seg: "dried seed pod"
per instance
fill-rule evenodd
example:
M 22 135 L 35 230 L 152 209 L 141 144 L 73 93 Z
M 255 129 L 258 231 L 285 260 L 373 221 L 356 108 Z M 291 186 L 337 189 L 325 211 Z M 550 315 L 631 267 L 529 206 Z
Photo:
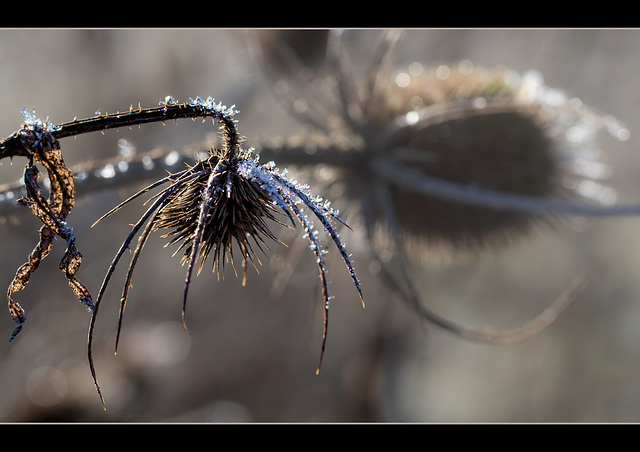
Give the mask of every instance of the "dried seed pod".
M 202 232 L 202 247 L 199 251 L 200 269 L 213 249 L 213 269 L 219 273 L 225 262 L 230 261 L 236 271 L 232 253 L 234 240 L 242 253 L 243 286 L 246 280 L 246 267 L 255 255 L 250 239 L 263 251 L 261 245 L 265 247 L 264 238 L 279 241 L 271 231 L 267 222 L 281 223 L 276 217 L 272 199 L 268 195 L 255 181 L 240 177 L 238 173 L 238 161 L 222 161 L 214 157 L 208 164 L 218 168 L 219 174 L 212 189 L 217 194 L 214 198 Z M 160 211 L 155 222 L 154 230 L 171 230 L 162 236 L 171 238 L 170 244 L 180 244 L 177 252 L 184 249 L 183 264 L 188 262 L 198 222 L 203 187 L 207 184 L 208 174 L 204 174 L 168 198 L 166 207 Z

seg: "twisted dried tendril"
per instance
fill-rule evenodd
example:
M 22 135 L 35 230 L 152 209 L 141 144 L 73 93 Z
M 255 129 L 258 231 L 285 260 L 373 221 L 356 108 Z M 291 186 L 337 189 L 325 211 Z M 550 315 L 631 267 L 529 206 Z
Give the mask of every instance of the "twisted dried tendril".
M 39 242 L 29 256 L 28 261 L 19 268 L 7 291 L 9 313 L 17 325 L 10 337 L 11 342 L 22 329 L 26 316 L 24 309 L 14 299 L 14 295 L 25 287 L 31 276 L 51 250 L 56 236 L 60 237 L 67 242 L 67 247 L 59 266 L 64 273 L 77 298 L 90 309 L 94 308 L 92 298 L 88 290 L 75 276 L 81 264 L 82 256 L 75 244 L 76 240 L 72 230 L 65 221 L 75 202 L 75 191 L 72 171 L 65 166 L 55 133 L 60 130 L 47 121 L 37 118 L 34 112 L 23 110 L 25 121 L 21 129 L 0 142 L 0 158 L 18 156 L 25 156 L 28 160 L 24 173 L 25 195 L 18 200 L 18 204 L 26 206 L 43 224 L 39 231 Z M 46 169 L 50 183 L 49 194 L 46 198 L 38 184 L 39 171 L 34 163 L 40 164 Z

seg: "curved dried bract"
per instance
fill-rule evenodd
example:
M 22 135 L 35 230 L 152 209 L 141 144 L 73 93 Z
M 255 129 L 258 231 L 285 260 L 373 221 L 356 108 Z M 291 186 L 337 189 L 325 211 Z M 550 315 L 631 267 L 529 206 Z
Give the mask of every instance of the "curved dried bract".
M 26 205 L 30 210 L 43 224 L 39 231 L 40 240 L 29 256 L 28 261 L 19 268 L 7 291 L 8 305 L 9 311 L 17 326 L 11 335 L 11 342 L 21 330 L 26 319 L 25 311 L 14 299 L 14 295 L 23 289 L 44 258 L 50 253 L 56 235 L 67 241 L 67 247 L 59 266 L 67 278 L 70 286 L 78 299 L 91 310 L 93 306 L 92 297 L 87 289 L 75 276 L 81 264 L 82 256 L 75 246 L 75 236 L 65 220 L 74 205 L 75 193 L 73 173 L 64 163 L 58 142 L 54 135 L 58 128 L 37 118 L 34 113 L 23 110 L 25 121 L 21 129 L 0 143 L 0 157 L 26 156 L 28 160 L 24 173 L 25 195 L 18 201 L 22 205 Z M 38 184 L 39 171 L 34 163 L 40 164 L 46 169 L 50 183 L 49 194 L 46 199 Z
M 132 276 L 141 253 L 151 233 L 158 230 L 168 231 L 162 236 L 170 239 L 169 244 L 178 244 L 176 252 L 183 251 L 182 263 L 187 266 L 183 298 L 182 319 L 186 329 L 185 315 L 187 298 L 193 270 L 196 266 L 201 270 L 208 255 L 212 256 L 214 271 L 220 272 L 225 262 L 231 262 L 237 275 L 233 253 L 233 248 L 239 249 L 242 259 L 243 285 L 246 281 L 246 268 L 257 260 L 256 249 L 265 252 L 266 240 L 279 241 L 270 229 L 270 223 L 285 225 L 277 217 L 278 213 L 286 215 L 294 226 L 296 218 L 304 229 L 317 261 L 322 287 L 324 307 L 324 324 L 319 369 L 326 343 L 330 297 L 324 262 L 325 251 L 322 247 L 312 220 L 302 210 L 308 208 L 319 221 L 341 254 L 361 299 L 363 294 L 350 258 L 332 222 L 344 223 L 326 201 L 311 194 L 307 187 L 290 180 L 276 168 L 273 162 L 262 165 L 250 150 L 242 150 L 236 128 L 235 111 L 220 104 L 214 104 L 212 98 L 205 101 L 199 99 L 186 105 L 200 107 L 193 114 L 210 116 L 221 125 L 222 144 L 220 149 L 212 149 L 206 159 L 180 172 L 161 179 L 138 192 L 105 214 L 99 221 L 113 214 L 125 205 L 153 189 L 168 184 L 151 198 L 152 203 L 127 236 L 112 261 L 98 293 L 89 328 L 88 353 L 92 376 L 103 405 L 104 401 L 97 379 L 92 354 L 93 334 L 99 307 L 111 278 L 121 258 L 138 232 L 142 229 L 128 269 L 121 298 L 116 346 L 119 340 L 123 314 L 129 294 Z M 173 101 L 163 107 L 169 113 L 186 107 Z

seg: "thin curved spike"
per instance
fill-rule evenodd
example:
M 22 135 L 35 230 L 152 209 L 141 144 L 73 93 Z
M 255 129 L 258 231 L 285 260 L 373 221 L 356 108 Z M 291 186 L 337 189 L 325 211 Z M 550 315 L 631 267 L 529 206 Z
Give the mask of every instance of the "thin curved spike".
M 282 200 L 286 203 L 293 209 L 295 205 L 291 198 L 298 199 L 306 205 L 316 216 L 322 223 L 324 228 L 330 235 L 334 243 L 339 250 L 347 267 L 358 292 L 364 308 L 364 299 L 360 284 L 350 259 L 337 233 L 326 217 L 329 216 L 340 219 L 333 211 L 312 201 L 306 193 L 271 167 L 267 168 L 256 164 L 251 165 L 246 165 L 242 170 L 245 177 L 257 179 L 264 186 L 270 186 L 269 192 L 272 198 L 278 200 Z M 342 220 L 339 221 L 344 224 Z
M 125 205 L 151 190 L 155 188 L 176 178 L 181 178 L 192 169 L 187 169 L 175 174 L 170 175 L 155 182 L 151 184 L 140 190 L 136 193 L 120 203 L 116 206 L 104 214 L 93 223 L 90 227 L 94 227 L 98 223 L 104 219 L 111 215 L 117 211 Z
M 155 221 L 166 205 L 164 206 L 160 206 L 154 213 L 143 230 L 138 239 L 138 244 L 132 256 L 127 273 L 126 278 L 121 297 L 117 330 L 115 344 L 114 353 L 117 353 L 118 345 L 121 331 L 123 316 L 127 301 L 129 292 L 132 285 L 131 283 L 133 275 L 137 262 L 144 247 L 155 226 Z M 180 250 L 178 249 L 176 253 Z
M 274 173 L 274 177 L 289 190 L 293 192 L 316 216 L 322 223 L 324 228 L 328 232 L 339 251 L 347 267 L 351 277 L 359 294 L 363 307 L 365 306 L 364 298 L 361 287 L 350 258 L 335 229 L 323 214 L 318 205 L 311 201 L 307 195 L 287 180 Z M 331 217 L 335 217 L 332 213 Z
M 164 190 L 162 196 L 158 198 L 154 202 L 133 227 L 131 232 L 127 237 L 114 257 L 110 266 L 104 279 L 93 307 L 88 334 L 88 357 L 91 374 L 97 391 L 101 400 L 104 409 L 106 410 L 106 406 L 100 389 L 95 370 L 92 353 L 92 348 L 93 334 L 95 327 L 95 322 L 104 293 L 111 277 L 120 259 L 126 250 L 136 233 L 155 211 L 181 186 L 185 183 L 205 173 L 206 172 L 202 171 L 179 180 L 169 187 Z
M 183 297 L 182 320 L 183 327 L 186 331 L 186 323 L 185 319 L 187 298 L 193 267 L 197 258 L 203 231 L 206 223 L 207 215 L 209 211 L 216 187 L 215 183 L 217 178 L 222 174 L 222 165 L 217 164 L 209 176 L 206 186 L 205 191 L 200 207 L 196 228 L 192 237 L 192 245 L 188 263 L 187 274 L 185 278 L 185 285 Z
M 317 367 L 316 371 L 316 375 L 319 375 L 320 370 L 326 346 L 327 337 L 329 321 L 329 307 L 327 303 L 323 308 L 323 325 L 322 344 L 321 353 Z M 323 294 L 326 299 L 327 295 Z
M 311 248 L 315 255 L 320 277 L 323 297 L 323 330 L 320 355 L 315 375 L 319 374 L 326 346 L 328 326 L 329 305 L 330 297 L 328 291 L 328 281 L 326 275 L 326 270 L 324 262 L 324 253 L 317 240 L 312 223 L 308 219 L 306 215 L 292 201 L 290 205 L 294 213 L 303 227 L 311 244 Z
M 134 270 L 142 250 L 153 230 L 154 225 L 154 221 L 161 209 L 158 209 L 154 214 L 145 227 L 138 239 L 138 244 L 133 254 L 131 259 L 121 297 L 119 312 L 117 329 L 114 350 L 114 354 L 117 354 L 118 347 L 122 324 L 123 316 L 130 288 L 131 288 L 131 282 Z
M 196 178 L 205 173 L 205 171 L 200 171 L 200 172 L 192 174 L 188 177 L 177 180 L 171 186 L 167 187 L 155 201 L 147 210 L 134 226 L 132 230 L 123 243 L 118 251 L 111 264 L 103 282 L 97 297 L 94 312 L 94 317 L 98 307 L 110 278 L 121 257 L 128 248 L 131 241 L 137 232 L 155 211 L 180 187 L 191 180 Z

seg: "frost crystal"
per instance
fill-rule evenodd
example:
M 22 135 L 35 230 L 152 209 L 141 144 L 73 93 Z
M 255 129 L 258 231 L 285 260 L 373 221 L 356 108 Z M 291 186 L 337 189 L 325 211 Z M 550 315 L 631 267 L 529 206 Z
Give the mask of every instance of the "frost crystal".
M 318 232 L 310 218 L 304 213 L 300 203 L 310 210 L 322 224 L 323 228 L 330 236 L 334 244 L 338 249 L 346 265 L 364 306 L 363 294 L 351 260 L 330 219 L 335 219 L 346 226 L 344 222 L 330 206 L 329 202 L 312 194 L 307 186 L 288 179 L 285 171 L 281 174 L 276 167 L 274 162 L 269 162 L 264 165 L 259 165 L 257 159 L 241 160 L 238 164 L 238 174 L 248 180 L 257 182 L 260 186 L 289 217 L 294 224 L 293 215 L 297 218 L 304 230 L 305 236 L 310 242 L 309 247 L 315 255 L 321 281 L 324 303 L 324 324 L 322 349 L 318 371 L 321 363 L 325 345 L 326 333 L 328 322 L 328 312 L 330 301 L 333 297 L 329 295 L 328 288 L 329 282 L 326 276 L 325 256 L 327 252 L 321 245 L 318 239 Z
M 177 104 L 177 102 L 173 96 L 169 95 L 165 97 L 165 99 L 160 101 L 159 104 L 160 105 L 173 105 Z
M 29 111 L 26 107 L 21 112 L 25 121 L 22 128 L 22 139 L 28 141 L 30 146 L 41 146 L 45 143 L 54 141 L 54 139 L 51 135 L 51 133 L 59 129 L 59 126 L 52 125 L 48 117 L 44 120 L 37 117 L 34 110 Z
M 221 103 L 215 104 L 215 98 L 209 97 L 205 100 L 198 96 L 194 99 L 190 98 L 188 105 L 192 107 L 202 109 L 200 110 L 216 113 L 227 119 L 232 119 L 235 114 L 240 112 L 238 110 L 234 110 L 235 104 L 229 107 L 226 106 Z
M 41 129 L 49 131 L 54 131 L 59 129 L 59 126 L 53 126 L 48 116 L 44 121 L 35 115 L 35 110 L 32 109 L 30 112 L 26 107 L 21 112 L 24 118 L 25 122 L 25 127 L 33 130 L 37 129 Z
M 294 213 L 303 227 L 308 238 L 311 242 L 310 246 L 316 255 L 320 269 L 321 277 L 324 281 L 326 271 L 324 264 L 323 255 L 327 252 L 321 248 L 317 240 L 317 233 L 308 217 L 297 205 L 301 203 L 311 210 L 320 221 L 340 252 L 358 291 L 362 299 L 361 288 L 350 258 L 336 231 L 328 218 L 333 218 L 346 226 L 345 222 L 338 216 L 338 212 L 330 207 L 330 203 L 319 197 L 314 196 L 309 190 L 308 186 L 299 184 L 295 181 L 290 180 L 280 173 L 273 162 L 262 165 L 257 164 L 257 160 L 242 160 L 237 167 L 240 175 L 248 179 L 257 181 L 263 190 L 267 191 L 276 204 L 289 215 L 293 223 L 293 219 L 290 210 Z

